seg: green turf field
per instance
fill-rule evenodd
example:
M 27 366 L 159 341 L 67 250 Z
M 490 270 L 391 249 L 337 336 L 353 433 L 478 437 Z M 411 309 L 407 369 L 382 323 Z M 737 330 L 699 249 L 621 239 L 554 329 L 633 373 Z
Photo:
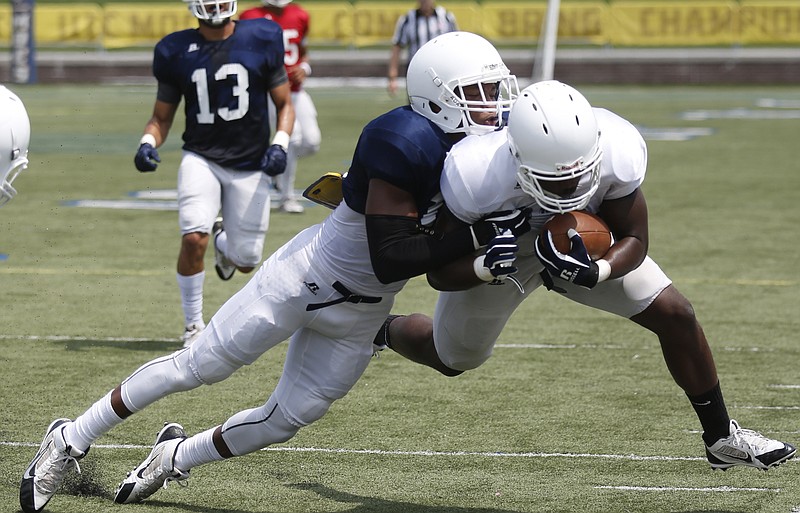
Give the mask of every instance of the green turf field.
M 795 460 L 766 473 L 742 468 L 713 473 L 705 462 L 698 422 L 686 398 L 668 375 L 656 338 L 630 323 L 539 291 L 514 315 L 489 363 L 458 378 L 445 378 L 385 350 L 369 367 L 360 382 L 328 415 L 290 441 L 254 455 L 194 469 L 187 489 L 173 485 L 140 506 L 116 506 L 110 501 L 116 484 L 146 455 L 163 421 L 180 421 L 191 434 L 216 425 L 235 412 L 266 400 L 280 373 L 284 350 L 281 346 L 225 382 L 167 398 L 135 416 L 100 440 L 81 464 L 83 475 L 67 483 L 46 508 L 51 512 L 268 513 L 743 512 L 800 513 L 799 466 Z M 158 172 L 140 175 L 131 160 L 154 99 L 153 86 L 15 86 L 28 107 L 33 127 L 30 168 L 15 183 L 20 195 L 0 210 L 0 400 L 0 511 L 17 511 L 18 482 L 51 419 L 76 416 L 144 362 L 176 349 L 183 322 L 174 275 L 179 239 L 176 211 L 74 206 L 79 201 L 155 202 L 131 194 L 173 190 L 182 128 L 177 123 L 162 153 Z M 796 157 L 800 127 L 800 88 L 684 88 L 582 87 L 592 104 L 611 108 L 639 126 L 647 137 L 651 163 L 644 188 L 650 209 L 651 253 L 693 303 L 713 348 L 730 412 L 744 426 L 796 444 L 800 441 L 800 382 L 798 242 L 800 176 Z M 361 127 L 374 116 L 398 104 L 381 90 L 312 89 L 324 137 L 321 153 L 301 162 L 298 187 L 326 171 L 345 170 Z M 328 212 L 313 206 L 302 216 L 273 213 L 267 253 Z M 418 278 L 399 295 L 395 312 L 432 311 L 436 295 Z M 206 283 L 206 317 L 245 283 L 243 275 L 222 283 L 211 271 Z

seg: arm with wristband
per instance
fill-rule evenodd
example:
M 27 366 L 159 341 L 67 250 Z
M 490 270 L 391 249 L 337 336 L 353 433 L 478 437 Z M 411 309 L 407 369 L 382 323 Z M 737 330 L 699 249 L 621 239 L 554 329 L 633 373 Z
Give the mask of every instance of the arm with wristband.
M 270 89 L 270 95 L 277 110 L 277 121 L 276 132 L 261 161 L 261 170 L 269 176 L 276 176 L 282 174 L 286 167 L 288 146 L 295 120 L 295 114 L 293 105 L 291 101 L 291 93 L 289 82 L 286 81 Z
M 504 212 L 497 216 L 490 216 L 469 226 L 457 220 L 458 225 L 450 225 L 445 228 L 438 221 L 435 230 L 421 226 L 416 216 L 408 215 L 416 211 L 409 194 L 383 180 L 372 180 L 370 184 L 370 200 L 383 207 L 366 215 L 366 227 L 372 264 L 378 280 L 386 284 L 424 274 L 466 256 L 473 260 L 475 251 L 489 244 L 496 235 L 508 231 L 518 237 L 530 229 L 527 211 Z M 392 201 L 410 213 L 401 215 L 404 210 L 387 211 L 385 208 Z
M 604 201 L 601 205 L 598 214 L 608 225 L 614 235 L 614 242 L 608 252 L 599 260 L 591 261 L 580 236 L 576 233 L 570 233 L 571 249 L 566 255 L 556 250 L 549 232 L 544 232 L 537 237 L 535 247 L 539 259 L 553 278 L 572 282 L 585 288 L 592 288 L 606 280 L 621 277 L 635 269 L 643 262 L 647 254 L 649 239 L 647 207 L 643 193 L 638 188 L 630 194 L 618 199 Z
M 525 223 L 514 230 L 508 228 L 504 229 L 487 223 L 487 219 L 507 216 L 508 212 L 492 215 L 471 225 L 467 225 L 456 217 L 445 206 L 437 221 L 437 231 L 444 233 L 463 233 L 464 230 L 471 235 L 476 232 L 480 233 L 488 226 L 492 227 L 490 238 L 486 244 L 481 244 L 482 250 L 472 251 L 457 259 L 427 272 L 427 281 L 435 289 L 441 291 L 453 291 L 466 290 L 488 282 L 502 281 L 517 272 L 514 263 L 518 249 L 517 239 L 530 229 L 527 220 L 528 211 L 517 211 L 526 219 Z M 493 235 L 495 229 L 501 230 L 499 235 Z
M 151 172 L 156 170 L 158 165 L 161 161 L 156 148 L 160 146 L 166 139 L 173 122 L 179 104 L 177 104 L 156 100 L 152 116 L 145 127 L 144 133 L 140 140 L 134 160 L 135 167 L 141 172 Z

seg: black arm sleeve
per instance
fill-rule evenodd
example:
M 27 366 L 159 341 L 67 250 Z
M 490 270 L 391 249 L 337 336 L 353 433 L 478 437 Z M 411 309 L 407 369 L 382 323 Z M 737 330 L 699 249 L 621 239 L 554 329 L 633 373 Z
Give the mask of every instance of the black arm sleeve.
M 438 237 L 422 226 L 413 218 L 402 216 L 366 215 L 366 227 L 371 261 L 375 275 L 381 283 L 387 284 L 421 275 L 474 251 L 472 236 L 467 226 Z
M 163 82 L 158 82 L 156 99 L 171 104 L 179 104 L 181 100 L 182 96 L 180 89 L 170 84 Z

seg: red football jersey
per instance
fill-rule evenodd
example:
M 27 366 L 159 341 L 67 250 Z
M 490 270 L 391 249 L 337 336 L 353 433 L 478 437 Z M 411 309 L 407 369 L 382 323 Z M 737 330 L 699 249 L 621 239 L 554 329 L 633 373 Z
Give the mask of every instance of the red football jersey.
M 248 9 L 241 14 L 240 19 L 264 18 L 272 20 L 279 24 L 283 30 L 283 35 L 285 50 L 285 56 L 284 63 L 290 78 L 292 91 L 298 91 L 302 85 L 291 80 L 291 69 L 297 66 L 300 61 L 300 49 L 305 47 L 309 26 L 310 17 L 307 11 L 298 5 L 290 2 L 280 14 L 274 14 L 266 7 L 259 7 Z

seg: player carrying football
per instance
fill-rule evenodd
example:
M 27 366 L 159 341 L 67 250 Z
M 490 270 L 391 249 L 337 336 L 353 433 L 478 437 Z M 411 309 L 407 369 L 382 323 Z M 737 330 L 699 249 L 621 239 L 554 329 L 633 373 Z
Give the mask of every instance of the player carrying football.
M 711 351 L 690 302 L 680 294 L 658 265 L 648 255 L 648 213 L 642 187 L 648 158 L 645 143 L 634 125 L 605 109 L 592 108 L 580 92 L 558 81 L 544 81 L 525 88 L 512 109 L 507 128 L 479 137 L 468 137 L 456 145 L 448 155 L 440 184 L 451 226 L 469 225 L 487 212 L 530 207 L 532 231 L 518 239 L 507 235 L 504 267 L 523 286 L 520 292 L 507 282 L 497 284 L 501 271 L 485 277 L 493 286 L 484 286 L 471 270 L 477 262 L 485 264 L 490 255 L 470 256 L 428 274 L 429 281 L 441 291 L 433 320 L 421 314 L 390 316 L 376 338 L 376 345 L 385 344 L 410 359 L 432 367 L 452 377 L 486 362 L 504 325 L 523 300 L 542 285 L 574 301 L 632 320 L 658 336 L 667 366 L 677 384 L 685 391 L 702 425 L 707 458 L 713 469 L 743 465 L 765 470 L 794 457 L 796 448 L 743 428 L 728 417 Z M 541 227 L 552 214 L 580 209 L 599 214 L 609 226 L 617 241 L 600 261 L 591 261 L 579 235 L 573 235 L 571 251 L 561 254 Z

